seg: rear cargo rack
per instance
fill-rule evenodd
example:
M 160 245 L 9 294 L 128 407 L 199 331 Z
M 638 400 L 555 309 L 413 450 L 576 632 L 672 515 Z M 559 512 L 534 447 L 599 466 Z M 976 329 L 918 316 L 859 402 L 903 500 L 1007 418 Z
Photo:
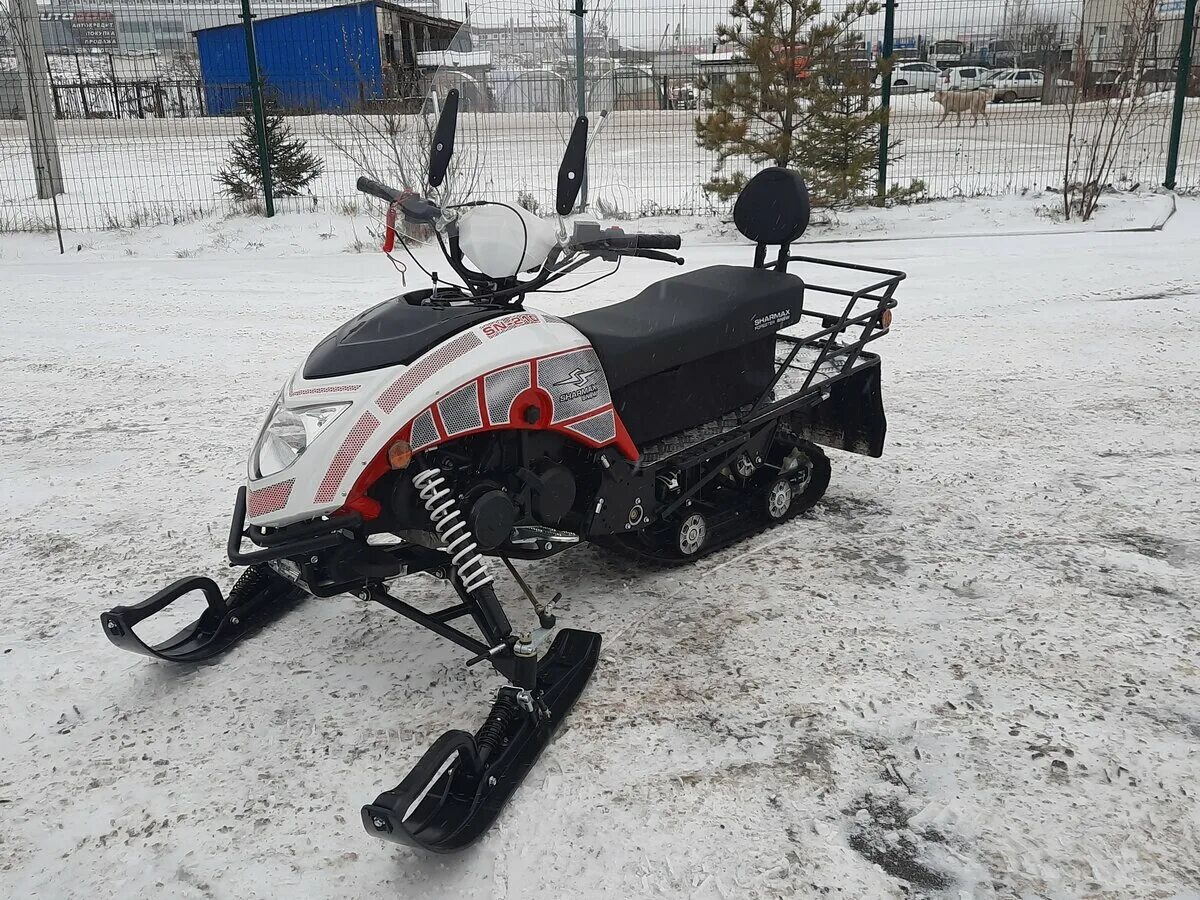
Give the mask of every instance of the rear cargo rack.
M 822 329 L 802 336 L 780 333 L 777 340 L 791 347 L 782 360 L 778 360 L 774 378 L 742 420 L 749 421 L 817 394 L 817 390 L 851 374 L 862 356 L 864 346 L 888 334 L 890 323 L 890 312 L 897 304 L 893 294 L 906 275 L 901 271 L 860 264 L 787 254 L 784 248 L 775 262 L 766 267 L 785 272 L 791 262 L 883 277 L 857 289 L 845 288 L 805 281 L 805 296 L 801 316 L 820 320 Z M 841 313 L 813 308 L 814 299 L 847 298 Z M 777 386 L 786 389 L 788 394 L 778 400 L 773 400 Z M 804 373 L 797 387 L 793 376 L 797 371 Z M 848 333 L 854 328 L 860 329 L 855 336 Z
M 760 396 L 751 403 L 716 420 L 663 438 L 642 449 L 642 465 L 651 465 L 682 453 L 720 454 L 727 446 L 735 446 L 745 434 L 762 425 L 767 419 L 817 404 L 828 397 L 835 384 L 866 368 L 878 365 L 878 356 L 864 350 L 865 346 L 889 333 L 890 310 L 897 305 L 892 295 L 905 276 L 904 272 L 860 264 L 783 254 L 776 261 L 763 267 L 785 272 L 789 263 L 799 263 L 880 277 L 857 289 L 805 281 L 801 321 L 789 327 L 789 333 L 803 327 L 806 319 L 819 321 L 821 329 L 800 335 L 782 332 L 776 334 L 775 375 Z M 820 304 L 820 300 L 838 299 L 838 304 Z

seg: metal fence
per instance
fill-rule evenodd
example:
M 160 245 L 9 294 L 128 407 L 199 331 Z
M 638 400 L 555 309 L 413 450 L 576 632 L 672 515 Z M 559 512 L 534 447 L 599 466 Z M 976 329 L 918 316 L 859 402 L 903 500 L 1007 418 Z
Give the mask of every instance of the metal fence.
M 718 38 L 718 25 L 732 21 L 728 0 L 693 0 L 670 7 L 641 0 L 596 0 L 577 16 L 571 6 L 500 0 L 425 0 L 401 6 L 382 0 L 331 5 L 332 0 L 6 0 L 0 15 L 0 231 L 129 227 L 250 209 L 349 208 L 357 202 L 353 181 L 363 172 L 415 181 L 432 105 L 451 86 L 459 88 L 471 121 L 461 141 L 459 192 L 508 198 L 546 209 L 555 166 L 573 116 L 582 106 L 594 122 L 587 202 L 608 215 L 724 213 L 729 207 L 703 188 L 717 166 L 716 156 L 696 143 L 696 121 L 711 114 L 718 86 L 742 75 L 750 63 Z M 1083 132 L 1110 115 L 1117 95 L 1135 98 L 1110 175 L 1114 190 L 1163 184 L 1188 191 L 1200 190 L 1200 73 L 1185 39 L 1195 33 L 1194 0 L 956 0 L 914 0 L 864 16 L 840 49 L 848 65 L 876 74 L 872 104 L 888 105 L 885 185 L 922 181 L 928 198 L 1029 192 L 1063 184 L 1064 162 Z M 296 197 L 273 192 L 248 204 L 226 193 L 216 175 L 227 165 L 254 95 L 243 6 L 250 8 L 264 103 L 324 166 Z M 985 116 L 944 114 L 935 93 L 946 89 L 986 95 Z M 734 157 L 728 166 L 750 170 L 762 162 Z

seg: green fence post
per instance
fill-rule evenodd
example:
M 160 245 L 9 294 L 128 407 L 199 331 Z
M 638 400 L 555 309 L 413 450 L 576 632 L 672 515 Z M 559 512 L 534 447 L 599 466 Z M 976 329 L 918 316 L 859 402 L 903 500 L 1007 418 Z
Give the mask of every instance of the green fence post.
M 252 103 L 256 126 L 260 172 L 263 189 L 266 213 L 266 217 L 273 217 L 275 213 L 268 147 L 267 141 L 265 115 L 260 74 L 258 66 L 253 26 L 254 17 L 250 8 L 250 0 L 241 0 L 243 25 L 245 35 L 248 70 Z
M 585 15 L 584 0 L 575 0 L 573 7 L 570 14 L 575 17 L 575 48 L 577 111 L 578 116 L 582 117 L 587 115 L 586 88 L 584 17 Z M 587 168 L 585 164 L 581 180 L 579 199 L 579 211 L 585 211 L 587 206 Z
M 1176 178 L 1181 140 L 1185 99 L 1190 80 L 1197 0 L 1186 0 L 1183 21 L 1183 28 L 1179 47 L 1178 66 L 1165 179 L 1163 185 L 1172 191 L 1176 185 Z
M 884 115 L 880 125 L 877 194 L 878 199 L 881 205 L 887 194 L 887 174 L 891 91 L 892 83 L 891 64 L 893 52 L 895 5 L 895 0 L 885 0 L 885 16 L 882 52 L 884 73 L 882 78 L 881 103 Z

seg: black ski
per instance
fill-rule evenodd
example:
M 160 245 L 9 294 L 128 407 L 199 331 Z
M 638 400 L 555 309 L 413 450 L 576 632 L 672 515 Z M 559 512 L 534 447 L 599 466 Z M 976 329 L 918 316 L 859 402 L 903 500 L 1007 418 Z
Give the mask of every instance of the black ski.
M 221 654 L 243 638 L 290 610 L 306 594 L 263 564 L 246 568 L 226 599 L 213 579 L 195 576 L 180 579 L 142 602 L 131 606 L 118 606 L 100 615 L 104 632 L 113 644 L 125 650 L 174 662 L 200 662 Z M 208 607 L 197 620 L 164 642 L 153 645 L 146 643 L 134 631 L 133 627 L 194 590 L 205 595 Z
M 584 689 L 599 659 L 601 635 L 577 629 L 562 629 L 538 665 L 537 689 L 529 692 L 513 686 L 502 687 L 488 719 L 475 735 L 459 730 L 448 731 L 434 743 L 408 775 L 393 789 L 380 794 L 373 803 L 362 807 L 362 821 L 368 833 L 386 840 L 442 853 L 460 850 L 476 840 L 497 818 L 504 805 L 528 773 Z

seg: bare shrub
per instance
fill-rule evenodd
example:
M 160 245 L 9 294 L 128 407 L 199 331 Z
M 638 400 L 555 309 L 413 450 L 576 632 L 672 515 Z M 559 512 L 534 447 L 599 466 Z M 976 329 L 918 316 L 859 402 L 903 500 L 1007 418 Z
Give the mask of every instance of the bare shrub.
M 1047 89 L 1065 91 L 1068 124 L 1061 185 L 1063 218 L 1088 221 L 1096 211 L 1103 192 L 1110 190 L 1115 168 L 1122 161 L 1127 139 L 1133 131 L 1146 125 L 1146 113 L 1152 105 L 1142 80 L 1143 73 L 1156 64 L 1149 59 L 1152 39 L 1158 27 L 1158 0 L 1122 0 L 1121 12 L 1125 25 L 1121 44 L 1109 67 L 1121 73 L 1112 81 L 1108 95 L 1098 95 L 1092 82 L 1084 24 L 1080 22 L 1074 45 L 1074 79 L 1069 89 L 1048 83 Z

